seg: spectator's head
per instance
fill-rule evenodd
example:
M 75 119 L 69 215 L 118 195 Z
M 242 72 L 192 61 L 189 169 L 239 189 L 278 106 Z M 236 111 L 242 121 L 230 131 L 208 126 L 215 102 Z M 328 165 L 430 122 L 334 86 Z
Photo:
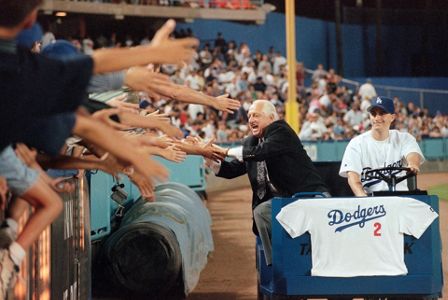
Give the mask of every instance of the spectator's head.
M 198 112 L 196 116 L 196 120 L 198 121 L 202 121 L 200 122 L 204 121 L 205 117 L 203 113 L 202 112 Z
M 416 108 L 414 103 L 412 102 L 408 102 L 407 105 L 408 110 L 411 112 L 413 112 L 415 109 Z
M 244 57 L 249 57 L 251 54 L 250 48 L 246 45 L 248 44 L 243 44 L 245 45 L 241 47 L 241 53 L 243 56 Z
M 37 16 L 37 8 L 42 4 L 43 0 L 0 0 L 0 6 L 2 10 L 0 21 L 0 27 L 3 27 L 11 29 L 18 27 L 23 28 L 29 28 L 35 23 Z
M 80 53 L 82 49 L 82 43 L 81 45 L 80 39 L 76 38 L 72 38 L 68 41 L 71 43 L 77 48 Z
M 271 102 L 267 100 L 257 100 L 252 103 L 249 109 L 248 113 L 249 121 L 249 126 L 253 135 L 257 137 L 262 137 L 266 127 L 275 121 L 279 119 L 275 106 Z
M 313 111 L 313 112 L 308 113 L 307 116 L 306 115 L 308 121 L 312 123 L 317 122 L 319 118 L 319 114 Z
M 41 54 L 48 57 L 58 59 L 66 59 L 77 55 L 80 54 L 79 50 L 73 44 L 68 41 L 64 40 L 56 40 L 55 42 L 46 46 L 42 49 Z
M 16 39 L 18 45 L 24 47 L 28 49 L 32 49 L 35 45 L 36 43 L 40 43 L 41 39 L 42 39 L 43 33 L 41 26 L 37 23 L 36 22 L 33 26 L 27 29 L 22 30 Z

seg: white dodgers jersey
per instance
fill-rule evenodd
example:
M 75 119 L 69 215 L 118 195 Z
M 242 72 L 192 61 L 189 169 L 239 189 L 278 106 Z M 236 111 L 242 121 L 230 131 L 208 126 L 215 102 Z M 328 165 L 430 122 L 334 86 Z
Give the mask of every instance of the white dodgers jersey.
M 359 198 L 301 199 L 282 208 L 276 218 L 293 239 L 308 231 L 311 235 L 312 253 L 312 266 L 311 275 L 316 276 L 343 277 L 385 275 L 404 275 L 408 272 L 404 262 L 404 233 L 419 238 L 438 215 L 429 205 L 415 199 L 403 197 L 367 197 Z
M 414 137 L 406 132 L 400 132 L 396 130 L 389 130 L 389 138 L 383 141 L 376 141 L 372 136 L 371 131 L 368 131 L 352 139 L 347 146 L 342 160 L 339 174 L 343 177 L 347 177 L 347 172 L 352 171 L 360 175 L 362 184 L 365 191 L 369 193 L 376 191 L 388 190 L 387 183 L 379 179 L 370 178 L 364 172 L 374 169 L 388 167 L 405 167 L 404 161 L 407 155 L 414 152 L 421 156 L 421 163 L 424 163 L 424 157 Z M 396 185 L 396 190 L 408 190 L 406 181 L 402 181 Z M 405 171 L 398 174 L 394 174 L 400 176 L 405 175 Z

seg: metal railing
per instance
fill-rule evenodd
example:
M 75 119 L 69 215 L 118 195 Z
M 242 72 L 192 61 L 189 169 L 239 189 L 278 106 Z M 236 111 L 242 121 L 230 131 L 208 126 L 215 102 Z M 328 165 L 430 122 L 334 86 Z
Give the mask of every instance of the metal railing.
M 415 88 L 401 87 L 397 86 L 381 85 L 373 83 L 378 95 L 383 95 L 391 98 L 397 96 L 406 103 L 407 102 L 411 101 L 423 108 L 428 106 L 428 104 L 435 105 L 435 103 L 438 108 L 442 107 L 444 102 L 448 100 L 448 90 L 431 89 Z M 342 78 L 341 82 L 356 93 L 360 87 L 363 83 L 356 81 Z M 305 69 L 306 75 L 313 75 L 313 70 L 309 69 Z
M 374 84 L 375 89 L 379 95 L 383 95 L 388 97 L 392 97 L 397 96 L 402 99 L 407 99 L 417 101 L 420 107 L 425 107 L 425 100 L 428 100 L 427 96 L 431 95 L 431 100 L 436 101 L 440 98 L 440 100 L 446 101 L 448 97 L 448 90 L 429 89 L 417 88 L 400 87 L 394 86 L 382 85 Z M 362 83 L 346 79 L 342 79 L 342 82 L 347 85 L 351 85 L 356 87 L 356 91 Z

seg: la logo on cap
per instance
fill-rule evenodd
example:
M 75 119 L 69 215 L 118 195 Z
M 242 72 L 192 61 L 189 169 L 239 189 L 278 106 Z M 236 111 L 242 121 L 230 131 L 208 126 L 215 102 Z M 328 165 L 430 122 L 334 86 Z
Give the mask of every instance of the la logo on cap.
M 378 104 L 382 104 L 382 101 L 380 97 L 377 97 L 376 103 Z

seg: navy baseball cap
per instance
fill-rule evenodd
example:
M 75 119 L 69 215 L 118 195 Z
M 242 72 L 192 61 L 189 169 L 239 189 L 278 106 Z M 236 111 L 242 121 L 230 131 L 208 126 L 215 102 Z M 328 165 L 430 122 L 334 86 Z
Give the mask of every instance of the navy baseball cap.
M 29 49 L 31 49 L 34 43 L 35 42 L 39 41 L 42 39 L 43 33 L 41 26 L 37 23 L 36 23 L 30 28 L 22 30 L 16 38 L 17 44 L 20 46 L 25 47 Z
M 48 57 L 56 59 L 69 59 L 74 56 L 81 54 L 79 51 L 73 44 L 66 40 L 56 40 L 56 41 L 46 46 L 41 50 L 41 54 Z
M 376 107 L 381 109 L 387 113 L 392 114 L 396 113 L 395 112 L 395 109 L 394 104 L 392 99 L 386 97 L 380 96 L 376 97 L 371 100 L 371 105 L 368 109 L 369 112 L 374 108 Z

